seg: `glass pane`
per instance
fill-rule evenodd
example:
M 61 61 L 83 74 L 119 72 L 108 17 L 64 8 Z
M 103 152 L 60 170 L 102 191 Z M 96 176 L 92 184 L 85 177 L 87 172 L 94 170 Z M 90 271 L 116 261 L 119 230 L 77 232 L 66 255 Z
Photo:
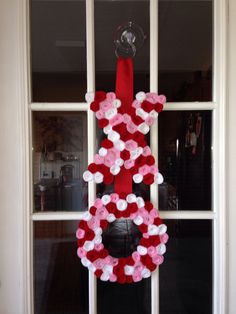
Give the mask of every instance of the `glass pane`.
M 74 314 L 84 314 L 88 313 L 88 272 L 86 268 L 82 266 L 77 255 L 77 244 L 75 234 L 78 222 L 74 221 L 38 221 L 34 223 L 34 298 L 35 314 L 63 314 L 67 313 Z
M 83 173 L 87 166 L 87 114 L 84 112 L 33 112 L 33 172 L 34 194 L 34 211 L 80 211 L 87 210 L 87 195 L 88 191 L 87 186 L 82 177 Z
M 164 183 L 159 186 L 159 207 L 163 210 L 211 210 L 212 205 L 211 196 L 212 188 L 211 179 L 212 175 L 211 154 L 211 134 L 212 120 L 210 111 L 166 111 L 161 114 L 158 125 L 159 129 L 159 168 L 164 177 Z
M 164 1 L 159 1 L 159 45 L 158 43 L 159 50 L 158 54 L 159 58 L 159 92 L 166 95 L 168 101 L 208 101 L 212 100 L 212 77 L 213 33 L 213 0 L 205 1 L 200 0 L 192 1 L 178 1 L 166 0 Z
M 213 271 L 212 267 L 212 222 L 201 220 L 170 220 L 165 222 L 167 225 L 170 238 L 167 244 L 167 251 L 165 255 L 165 261 L 160 268 L 160 314 L 170 314 L 174 313 L 189 314 L 208 314 L 212 313 L 212 275 Z
M 98 314 L 151 314 L 151 279 L 149 278 L 141 281 L 141 282 L 129 284 L 121 284 L 108 282 L 104 282 L 98 279 L 97 294 L 98 292 Z M 108 249 L 110 254 L 115 257 L 125 257 L 131 255 L 133 251 L 135 251 L 140 239 L 141 235 L 139 231 L 132 221 L 128 219 L 120 219 L 112 223 L 111 223 L 103 234 L 103 240 L 104 246 Z
M 114 36 L 117 28 L 124 23 L 131 21 L 141 26 L 147 37 L 143 46 L 137 53 L 134 59 L 134 87 L 135 93 L 142 90 L 149 91 L 149 57 L 150 53 L 149 48 L 149 1 L 114 1 L 110 0 L 106 1 L 95 0 L 95 35 L 96 79 L 96 90 L 115 91 L 116 63 L 117 59 L 115 53 Z
M 32 72 L 32 98 L 34 102 L 67 102 L 84 101 L 84 95 L 86 91 L 86 23 L 85 0 L 77 1 L 39 1 L 31 0 L 31 50 Z

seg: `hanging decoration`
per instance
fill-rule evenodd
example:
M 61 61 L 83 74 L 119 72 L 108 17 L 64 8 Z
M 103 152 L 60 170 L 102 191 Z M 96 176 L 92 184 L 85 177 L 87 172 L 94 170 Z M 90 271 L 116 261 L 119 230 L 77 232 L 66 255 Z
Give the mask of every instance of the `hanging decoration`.
M 148 93 L 140 92 L 135 95 L 137 99 L 133 100 L 133 64 L 131 58 L 119 58 L 117 65 L 116 93 L 111 92 L 107 93 L 103 92 L 87 93 L 86 98 L 91 110 L 94 111 L 100 127 L 108 137 L 101 142 L 101 147 L 94 158 L 94 162 L 89 165 L 83 176 L 85 182 L 94 181 L 98 184 L 102 182 L 106 185 L 114 183 L 114 193 L 96 199 L 93 206 L 84 215 L 83 219 L 80 223 L 76 234 L 78 241 L 78 254 L 83 264 L 99 278 L 104 281 L 124 283 L 138 282 L 144 278 L 150 277 L 152 271 L 163 262 L 163 255 L 166 250 L 165 244 L 168 240 L 167 227 L 162 221 L 157 210 L 150 201 L 146 202 L 141 198 L 132 193 L 132 181 L 137 184 L 142 182 L 147 185 L 155 183 L 159 184 L 163 182 L 163 178 L 155 164 L 155 159 L 146 141 L 145 136 L 150 130 L 151 125 L 155 122 L 166 100 L 165 96 L 154 93 Z M 109 224 L 120 218 L 131 219 L 138 228 L 142 235 L 136 250 L 129 257 L 116 258 L 110 255 L 102 242 L 102 234 Z

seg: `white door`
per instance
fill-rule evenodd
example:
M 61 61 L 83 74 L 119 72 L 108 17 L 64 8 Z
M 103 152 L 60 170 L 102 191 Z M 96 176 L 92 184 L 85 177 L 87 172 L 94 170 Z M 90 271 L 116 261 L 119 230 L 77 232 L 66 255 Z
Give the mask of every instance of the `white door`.
M 225 215 L 224 208 L 224 146 L 225 84 L 225 56 L 224 1 L 105 1 L 76 1 L 32 0 L 30 4 L 28 29 L 31 60 L 28 70 L 28 80 L 30 87 L 29 115 L 30 133 L 28 148 L 32 147 L 31 168 L 25 188 L 31 187 L 27 220 L 27 297 L 29 314 L 59 313 L 80 314 L 131 313 L 160 314 L 169 313 L 223 313 L 224 303 L 224 269 L 225 265 L 224 228 Z M 116 60 L 113 42 L 114 30 L 122 23 L 130 20 L 139 24 L 147 35 L 146 42 L 134 59 L 135 91 L 156 91 L 167 96 L 167 103 L 157 125 L 152 127 L 150 143 L 165 179 L 158 191 L 154 186 L 150 190 L 150 199 L 159 206 L 162 217 L 168 226 L 169 240 L 164 262 L 151 278 L 136 284 L 124 285 L 103 283 L 82 267 L 76 253 L 75 231 L 79 220 L 95 198 L 96 192 L 102 194 L 105 187 L 96 188 L 93 184 L 86 185 L 81 178 L 88 162 L 92 161 L 102 136 L 97 129 L 94 116 L 84 101 L 84 92 L 99 90 L 113 91 L 115 87 L 115 70 Z M 134 245 L 135 232 L 128 228 L 128 235 L 121 226 L 118 233 L 111 230 L 107 237 L 107 245 L 121 254 L 125 246 L 129 252 Z M 139 192 L 149 198 L 149 191 L 139 188 Z

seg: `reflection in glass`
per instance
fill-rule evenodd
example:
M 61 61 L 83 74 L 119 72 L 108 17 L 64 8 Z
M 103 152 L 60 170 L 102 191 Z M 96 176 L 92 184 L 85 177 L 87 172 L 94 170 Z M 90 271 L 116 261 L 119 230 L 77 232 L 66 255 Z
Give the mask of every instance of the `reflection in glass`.
M 84 95 L 86 91 L 86 25 L 85 0 L 77 1 L 35 1 L 31 0 L 31 37 L 32 97 L 34 102 L 69 102 L 84 101 Z
M 212 225 L 212 221 L 196 220 L 169 220 L 165 221 L 167 225 L 170 238 L 167 244 L 167 251 L 165 254 L 165 260 L 163 264 L 160 268 L 160 314 L 170 314 L 174 313 L 189 314 L 208 314 L 212 313 Z
M 164 183 L 159 186 L 159 206 L 161 210 L 211 210 L 211 118 L 211 111 L 172 111 L 170 112 L 163 112 L 159 119 L 158 128 L 159 126 L 159 168 L 164 177 Z
M 84 314 L 88 313 L 88 272 L 86 268 L 82 266 L 77 255 L 77 246 L 75 234 L 78 222 L 74 221 L 38 221 L 34 223 L 34 300 L 35 314 L 62 314 L 66 313 L 75 314 Z
M 159 42 L 158 46 L 159 68 L 159 92 L 166 95 L 168 101 L 212 101 L 212 54 L 213 46 L 213 1 L 177 1 L 167 0 L 165 1 L 159 1 L 159 26 L 158 30 Z
M 147 314 L 151 314 L 151 279 L 149 278 L 141 281 L 141 282 L 129 284 L 122 284 L 98 281 L 98 314 Z M 141 237 L 141 235 L 138 229 L 130 219 L 119 219 L 109 225 L 103 235 L 103 240 L 104 246 L 108 249 L 110 254 L 115 257 L 125 257 L 131 255 L 133 251 L 135 251 Z
M 134 87 L 135 93 L 141 90 L 149 91 L 149 13 L 149 1 L 105 1 L 95 0 L 95 36 L 96 80 L 96 90 L 113 91 L 115 90 L 116 67 L 116 60 L 114 40 L 115 36 L 115 32 L 119 26 L 127 22 L 131 21 L 141 26 L 147 37 L 143 46 L 137 53 L 134 59 Z
M 34 211 L 81 211 L 87 209 L 87 185 L 82 178 L 83 172 L 87 166 L 87 124 L 86 113 L 82 112 L 33 112 L 33 172 L 34 194 Z

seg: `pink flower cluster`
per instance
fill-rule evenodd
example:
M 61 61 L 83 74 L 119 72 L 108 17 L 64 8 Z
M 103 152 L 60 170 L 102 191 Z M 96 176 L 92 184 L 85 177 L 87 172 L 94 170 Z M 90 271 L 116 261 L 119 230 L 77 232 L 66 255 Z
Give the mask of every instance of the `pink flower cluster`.
M 163 255 L 166 250 L 165 244 L 168 240 L 167 229 L 160 218 L 157 211 L 150 202 L 145 202 L 141 197 L 137 197 L 133 194 L 128 194 L 126 198 L 121 198 L 118 194 L 114 193 L 110 195 L 105 195 L 100 199 L 96 199 L 93 206 L 84 215 L 83 219 L 80 223 L 76 234 L 78 241 L 78 249 L 77 253 L 80 258 L 83 265 L 85 266 L 103 281 L 107 281 L 123 283 L 137 282 L 145 278 L 150 277 L 152 271 L 163 262 Z M 122 217 L 132 219 L 139 229 L 142 235 L 136 250 L 132 255 L 124 258 L 116 258 L 111 256 L 102 243 L 102 236 L 103 230 L 107 228 L 108 224 L 113 222 L 117 219 Z
M 163 178 L 155 164 L 155 158 L 151 153 L 151 149 L 147 144 L 144 135 L 148 133 L 158 114 L 163 109 L 163 105 L 166 101 L 165 96 L 149 93 L 139 92 L 132 104 L 129 113 L 124 113 L 121 105 L 121 101 L 117 99 L 115 93 L 96 92 L 95 94 L 91 93 L 86 93 L 86 100 L 90 103 L 90 108 L 96 113 L 99 123 L 107 137 L 101 144 L 98 154 L 95 155 L 94 162 L 89 165 L 88 170 L 84 172 L 83 179 L 88 182 L 93 180 L 97 183 L 111 184 L 116 176 L 120 171 L 122 166 L 131 172 L 135 183 L 139 183 L 143 182 L 148 185 L 155 182 L 159 184 L 163 182 Z

